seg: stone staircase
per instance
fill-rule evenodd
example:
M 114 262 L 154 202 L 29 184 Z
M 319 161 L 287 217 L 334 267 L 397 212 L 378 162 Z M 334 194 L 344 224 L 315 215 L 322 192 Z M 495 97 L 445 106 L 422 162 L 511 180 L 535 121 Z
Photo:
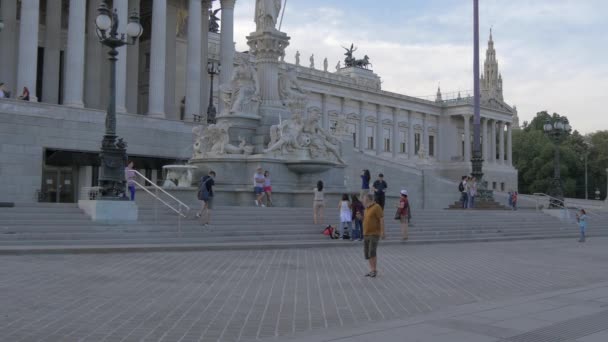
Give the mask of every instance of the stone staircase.
M 0 248 L 24 246 L 93 246 L 110 245 L 114 246 L 153 245 L 196 245 L 217 248 L 272 248 L 294 246 L 321 246 L 354 243 L 332 240 L 321 234 L 323 226 L 312 224 L 312 208 L 302 208 L 217 207 L 213 212 L 212 224 L 204 229 L 193 215 L 178 222 L 177 215 L 163 207 L 156 208 L 150 204 L 140 204 L 139 222 L 132 224 L 101 224 L 92 222 L 78 208 L 76 204 L 17 204 L 12 208 L 0 208 Z M 527 210 L 514 211 L 502 210 L 491 211 L 461 210 L 415 210 L 413 214 L 409 243 L 459 242 L 476 241 L 501 241 L 508 240 L 576 237 L 578 233 L 576 225 L 535 211 Z M 588 234 L 590 238 L 594 236 L 608 236 L 608 222 L 602 217 L 590 217 Z M 386 217 L 387 241 L 400 242 L 400 232 L 398 222 L 392 219 L 393 209 L 388 209 Z M 336 226 L 338 214 L 337 209 L 329 208 L 324 221 Z

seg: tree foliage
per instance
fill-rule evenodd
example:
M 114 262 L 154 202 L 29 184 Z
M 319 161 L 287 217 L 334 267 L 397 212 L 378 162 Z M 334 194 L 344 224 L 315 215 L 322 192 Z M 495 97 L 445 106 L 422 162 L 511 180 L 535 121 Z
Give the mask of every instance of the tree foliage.
M 588 192 L 589 198 L 595 198 L 595 190 L 600 189 L 602 200 L 606 195 L 606 168 L 608 168 L 608 131 L 598 131 L 584 136 L 575 130 L 566 136 L 558 146 L 560 155 L 560 171 L 566 197 L 585 198 L 585 156 L 587 156 Z M 521 193 L 547 192 L 554 174 L 555 143 L 544 133 L 543 127 L 548 119 L 557 119 L 563 117 L 556 113 L 550 114 L 545 110 L 537 114 L 531 122 L 524 122 L 521 130 L 513 130 L 513 162 L 519 172 L 518 187 Z

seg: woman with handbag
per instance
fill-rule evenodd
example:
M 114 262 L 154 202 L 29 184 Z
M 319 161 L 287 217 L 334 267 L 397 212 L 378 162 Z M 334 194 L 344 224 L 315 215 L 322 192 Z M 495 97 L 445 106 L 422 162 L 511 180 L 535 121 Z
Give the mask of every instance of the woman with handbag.
M 408 222 L 409 202 L 407 192 L 407 190 L 400 190 L 400 200 L 396 212 L 395 219 L 400 221 L 400 226 L 402 234 L 402 240 L 408 240 Z

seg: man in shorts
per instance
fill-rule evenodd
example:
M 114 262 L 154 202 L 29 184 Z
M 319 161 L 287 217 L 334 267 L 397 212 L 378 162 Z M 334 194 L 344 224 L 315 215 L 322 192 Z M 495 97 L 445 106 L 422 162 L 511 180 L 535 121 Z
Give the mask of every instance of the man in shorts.
M 265 195 L 264 190 L 265 178 L 263 173 L 263 169 L 259 166 L 256 170 L 256 172 L 253 177 L 254 188 L 254 192 L 256 197 L 255 201 L 255 205 L 259 207 L 260 206 L 264 207 L 265 206 L 262 201 Z
M 383 208 L 375 202 L 374 194 L 367 194 L 364 201 L 365 209 L 363 224 L 364 248 L 365 259 L 369 261 L 370 270 L 371 271 L 364 276 L 373 278 L 377 276 L 377 248 L 379 240 L 385 238 L 384 221 Z

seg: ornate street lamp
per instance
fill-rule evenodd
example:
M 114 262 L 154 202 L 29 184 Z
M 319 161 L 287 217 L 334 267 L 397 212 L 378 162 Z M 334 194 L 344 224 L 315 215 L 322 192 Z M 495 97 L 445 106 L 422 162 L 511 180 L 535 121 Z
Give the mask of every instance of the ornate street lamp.
M 216 116 L 217 112 L 215 107 L 213 103 L 213 87 L 214 81 L 213 83 L 214 76 L 219 74 L 221 71 L 221 63 L 217 63 L 214 61 L 209 61 L 207 67 L 208 74 L 210 75 L 210 85 L 209 104 L 207 110 L 207 124 L 216 124 Z
M 561 143 L 571 130 L 571 126 L 566 118 L 557 118 L 559 119 L 552 120 L 548 119 L 543 128 L 545 132 L 551 139 L 554 143 L 555 148 L 554 157 L 554 176 L 547 194 L 553 197 L 550 201 L 549 208 L 560 208 L 564 206 L 564 198 L 563 189 L 560 172 L 560 160 L 559 147 Z
M 126 143 L 121 137 L 117 142 L 116 129 L 116 64 L 118 52 L 117 48 L 128 44 L 134 45 L 143 32 L 143 29 L 139 22 L 139 15 L 135 10 L 131 13 L 126 29 L 126 33 L 118 34 L 119 19 L 116 9 L 112 12 L 107 5 L 107 0 L 103 0 L 98 9 L 98 15 L 95 21 L 97 35 L 101 44 L 111 48 L 108 53 L 110 62 L 110 94 L 105 123 L 105 134 L 103 138 L 100 156 L 101 164 L 99 179 L 99 186 L 101 187 L 102 199 L 109 200 L 121 199 L 125 189 L 125 179 L 124 170 L 126 162 Z

